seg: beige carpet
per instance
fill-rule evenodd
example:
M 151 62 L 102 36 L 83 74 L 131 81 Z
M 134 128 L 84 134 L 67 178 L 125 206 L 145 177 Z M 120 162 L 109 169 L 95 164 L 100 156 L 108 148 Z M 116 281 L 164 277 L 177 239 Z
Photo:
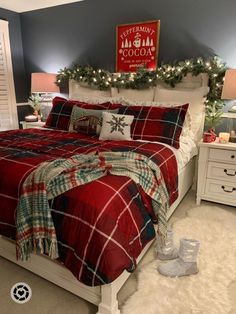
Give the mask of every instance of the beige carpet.
M 216 206 L 212 207 L 208 206 L 201 206 L 188 211 L 188 217 L 175 222 L 173 228 L 177 244 L 180 238 L 198 239 L 200 242 L 200 252 L 198 258 L 198 262 L 199 274 L 192 276 L 188 276 L 180 278 L 170 278 L 160 275 L 157 270 L 157 267 L 161 262 L 155 259 L 143 267 L 140 272 L 138 278 L 137 292 L 126 302 L 122 309 L 122 313 L 127 314 L 142 314 L 146 311 L 150 314 L 166 314 L 173 313 L 177 314 L 188 313 L 229 314 L 233 308 L 232 301 L 228 293 L 228 287 L 236 278 L 236 216 Z
M 96 314 L 97 308 L 89 303 L 56 286 L 45 280 L 27 271 L 4 259 L 0 258 L 0 314 L 74 314 Z M 137 279 L 141 271 L 149 264 L 153 261 L 155 255 L 153 247 L 152 247 L 142 260 L 137 269 L 130 277 L 118 295 L 119 303 L 124 314 L 130 314 L 124 311 L 126 301 L 135 294 L 137 287 Z M 32 289 L 32 297 L 29 302 L 21 305 L 14 303 L 10 297 L 10 289 L 15 283 L 23 281 L 29 284 Z M 190 191 L 175 212 L 171 219 L 172 222 L 177 222 L 186 217 L 186 213 L 192 208 L 196 207 L 195 202 L 195 193 Z M 227 290 L 227 294 L 232 302 L 232 310 L 230 314 L 236 314 L 236 280 L 229 285 Z M 202 206 L 209 205 L 231 212 L 236 218 L 236 208 L 234 207 L 219 205 L 212 203 L 202 202 Z M 178 308 L 176 308 L 167 314 L 174 314 L 178 313 Z M 191 314 L 189 313 L 206 314 L 201 312 L 191 312 L 183 313 L 180 314 Z M 151 314 L 151 312 L 147 311 L 147 307 L 145 307 L 145 314 Z M 162 314 L 159 311 L 154 314 Z M 236 235 L 236 225 L 234 230 Z M 206 291 L 206 295 L 208 295 L 209 291 Z

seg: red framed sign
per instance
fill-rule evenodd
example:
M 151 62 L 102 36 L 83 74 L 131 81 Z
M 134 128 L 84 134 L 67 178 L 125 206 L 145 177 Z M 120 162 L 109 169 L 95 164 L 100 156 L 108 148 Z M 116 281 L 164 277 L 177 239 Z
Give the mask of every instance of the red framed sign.
M 152 70 L 156 69 L 158 57 L 159 45 L 160 19 L 155 21 L 141 22 L 140 23 L 130 24 L 118 25 L 116 29 L 116 72 L 136 72 L 139 67 L 145 67 L 148 69 Z

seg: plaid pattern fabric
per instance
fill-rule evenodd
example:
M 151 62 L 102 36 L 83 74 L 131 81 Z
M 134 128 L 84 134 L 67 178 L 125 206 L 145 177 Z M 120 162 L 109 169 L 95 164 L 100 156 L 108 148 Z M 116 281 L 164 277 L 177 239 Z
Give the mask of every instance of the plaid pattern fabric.
M 188 104 L 180 106 L 176 107 L 162 107 L 140 106 L 124 106 L 119 109 L 119 113 L 129 115 L 133 115 L 134 119 L 133 123 L 131 127 L 131 135 L 133 139 L 138 139 L 152 141 L 156 141 L 163 142 L 172 146 L 179 149 L 179 137 L 180 137 L 188 107 Z
M 109 174 L 89 183 L 78 186 L 50 200 L 51 213 L 56 232 L 57 242 L 60 262 L 72 272 L 77 279 L 87 285 L 92 286 L 113 282 L 124 270 L 132 271 L 136 265 L 136 259 L 147 243 L 156 236 L 153 226 L 153 222 L 157 222 L 156 214 L 158 214 L 158 225 L 161 218 L 160 209 L 153 207 L 152 200 L 148 194 L 129 177 Z M 16 209 L 22 185 L 29 174 L 37 168 L 39 164 L 61 158 L 67 158 L 77 154 L 96 154 L 104 152 L 133 152 L 145 156 L 159 167 L 168 192 L 170 206 L 178 196 L 178 181 L 176 160 L 172 151 L 160 143 L 129 141 L 99 141 L 97 137 L 93 137 L 82 134 L 71 133 L 60 131 L 37 129 L 27 129 L 0 132 L 0 234 L 15 239 L 16 235 L 16 227 L 15 223 Z
M 168 194 L 158 166 L 146 157 L 142 155 L 132 152 L 105 152 L 98 155 L 76 155 L 68 159 L 56 159 L 55 161 L 43 163 L 34 171 L 28 176 L 23 185 L 19 202 L 17 209 L 17 235 L 16 239 L 17 245 L 17 257 L 25 261 L 29 257 L 31 252 L 35 250 L 41 253 L 48 253 L 49 257 L 54 258 L 58 257 L 56 234 L 51 216 L 48 199 L 52 199 L 59 195 L 80 185 L 85 184 L 104 176 L 108 172 L 114 175 L 120 175 L 129 177 L 135 182 L 142 187 L 145 192 L 156 202 L 161 209 L 162 217 L 165 217 L 165 222 L 167 222 L 166 217 L 168 202 Z M 166 231 L 162 225 L 160 228 L 165 238 Z
M 119 105 L 115 104 L 111 104 L 110 102 L 106 102 L 101 104 L 91 104 L 74 100 L 67 100 L 63 98 L 59 97 L 55 97 L 53 100 L 53 106 L 46 121 L 45 126 L 47 128 L 57 129 L 62 130 L 68 130 L 69 128 L 70 120 L 72 109 L 74 105 L 86 109 L 104 110 L 111 109 L 115 109 L 119 108 Z

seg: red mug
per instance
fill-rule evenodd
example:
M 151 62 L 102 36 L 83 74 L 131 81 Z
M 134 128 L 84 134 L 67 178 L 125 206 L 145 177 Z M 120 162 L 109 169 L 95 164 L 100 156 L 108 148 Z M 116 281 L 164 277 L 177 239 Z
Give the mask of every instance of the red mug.
M 203 137 L 203 142 L 210 143 L 210 142 L 214 142 L 216 139 L 216 134 L 212 132 L 204 132 Z

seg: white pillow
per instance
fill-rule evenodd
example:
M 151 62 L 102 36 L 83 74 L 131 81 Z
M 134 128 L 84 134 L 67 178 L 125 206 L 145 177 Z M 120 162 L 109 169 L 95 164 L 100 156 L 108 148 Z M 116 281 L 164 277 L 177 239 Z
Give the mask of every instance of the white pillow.
M 146 89 L 139 90 L 133 89 L 119 89 L 119 95 L 123 96 L 123 97 L 132 101 L 152 101 L 154 100 L 154 96 L 155 88 L 150 88 Z
M 182 78 L 181 82 L 177 83 L 175 88 L 179 90 L 180 89 L 186 89 L 184 90 L 190 89 L 194 89 L 209 85 L 208 84 L 208 78 L 209 80 L 207 73 L 202 73 L 196 76 L 192 75 L 191 73 L 187 73 L 187 75 Z M 170 89 L 170 85 L 169 85 L 162 81 L 158 81 L 158 86 L 164 88 Z
M 102 97 L 95 97 L 87 95 L 88 96 L 81 95 L 76 98 L 71 98 L 68 100 L 76 100 L 78 101 L 87 103 L 92 104 L 100 104 L 104 103 L 109 102 L 113 104 L 122 104 L 124 102 L 124 98 L 123 100 L 122 96 L 114 97 L 108 97 L 110 98 Z
M 78 83 L 78 82 L 74 80 L 70 80 L 69 83 L 69 98 L 72 99 L 76 99 L 80 100 L 81 95 L 82 96 L 89 97 L 103 97 L 108 98 L 112 96 L 111 93 L 111 89 L 105 90 L 100 90 L 96 88 L 85 83 Z
M 129 115 L 115 114 L 107 112 L 103 112 L 102 116 L 103 116 L 102 128 L 101 131 L 100 135 L 99 140 L 131 140 L 131 125 L 133 121 L 134 117 L 135 116 Z

